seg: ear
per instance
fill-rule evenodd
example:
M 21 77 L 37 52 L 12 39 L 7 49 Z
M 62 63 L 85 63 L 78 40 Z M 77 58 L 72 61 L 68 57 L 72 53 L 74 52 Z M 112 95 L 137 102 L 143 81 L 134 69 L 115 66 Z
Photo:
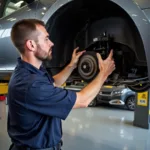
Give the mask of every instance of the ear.
M 31 40 L 27 40 L 26 43 L 26 47 L 31 51 L 35 51 L 37 46 L 36 45 L 35 41 Z

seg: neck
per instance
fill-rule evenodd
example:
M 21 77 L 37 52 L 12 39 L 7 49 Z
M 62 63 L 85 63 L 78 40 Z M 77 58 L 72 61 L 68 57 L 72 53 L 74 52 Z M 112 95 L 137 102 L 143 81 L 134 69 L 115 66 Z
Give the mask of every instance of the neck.
M 30 58 L 32 57 L 26 57 L 28 56 L 21 55 L 21 59 L 26 62 L 30 64 L 39 69 L 42 64 L 42 61 L 41 61 L 34 57 Z

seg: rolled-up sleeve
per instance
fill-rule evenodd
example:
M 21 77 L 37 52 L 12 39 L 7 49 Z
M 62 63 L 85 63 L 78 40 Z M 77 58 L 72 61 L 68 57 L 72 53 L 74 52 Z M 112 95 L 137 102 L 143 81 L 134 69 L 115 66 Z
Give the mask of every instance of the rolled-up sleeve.
M 61 88 L 55 87 L 53 85 L 48 82 L 40 81 L 36 81 L 30 85 L 26 93 L 26 108 L 31 110 L 48 116 L 57 117 L 61 119 L 65 120 L 72 109 L 75 103 L 76 99 L 76 93 L 73 91 L 66 90 Z

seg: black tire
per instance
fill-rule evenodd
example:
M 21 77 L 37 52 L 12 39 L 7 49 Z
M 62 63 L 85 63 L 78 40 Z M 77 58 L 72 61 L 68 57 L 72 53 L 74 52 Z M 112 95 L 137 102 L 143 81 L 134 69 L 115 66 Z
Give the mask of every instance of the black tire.
M 129 110 L 134 111 L 135 109 L 135 96 L 131 96 L 127 98 L 126 102 L 126 106 L 128 109 Z
M 97 104 L 97 102 L 95 98 L 92 102 L 91 100 L 91 103 L 87 106 L 90 107 L 95 107 Z

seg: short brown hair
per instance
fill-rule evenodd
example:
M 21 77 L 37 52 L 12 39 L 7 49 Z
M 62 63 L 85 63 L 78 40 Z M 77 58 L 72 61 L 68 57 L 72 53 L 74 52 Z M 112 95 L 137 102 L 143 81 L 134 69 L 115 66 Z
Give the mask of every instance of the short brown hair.
M 41 25 L 45 27 L 45 25 L 43 21 L 35 19 L 24 19 L 22 20 L 21 20 L 15 23 L 12 28 L 11 33 L 11 39 L 13 43 L 20 53 L 23 54 L 24 52 L 24 45 L 26 41 L 27 40 L 31 39 L 32 40 L 36 40 L 37 38 L 36 36 L 32 36 L 32 32 L 33 33 L 38 30 L 36 30 L 36 25 Z

